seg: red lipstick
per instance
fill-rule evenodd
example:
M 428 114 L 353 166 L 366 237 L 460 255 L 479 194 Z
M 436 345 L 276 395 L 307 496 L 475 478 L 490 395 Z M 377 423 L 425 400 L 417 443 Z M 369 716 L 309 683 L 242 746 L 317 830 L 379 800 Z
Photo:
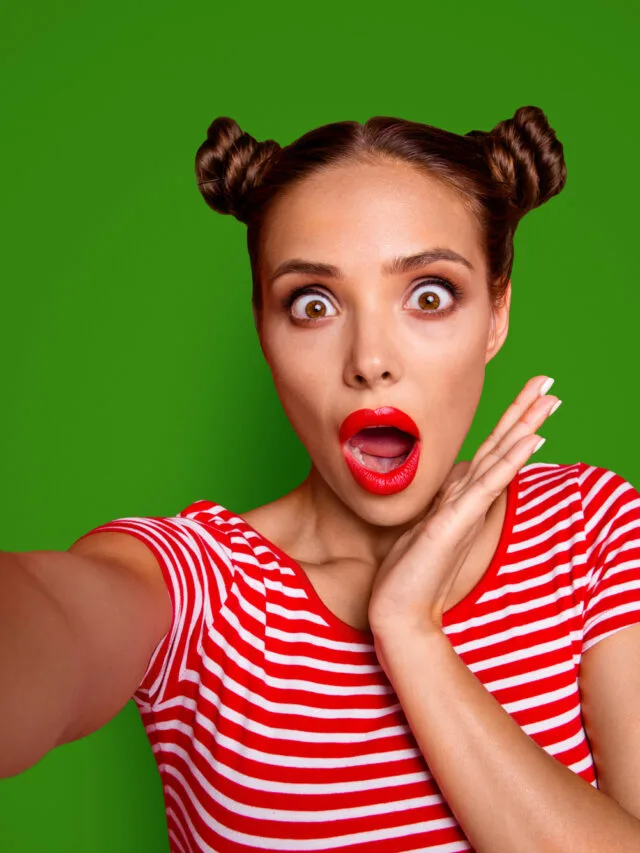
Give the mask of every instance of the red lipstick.
M 371 493 L 381 495 L 390 495 L 404 490 L 412 481 L 416 475 L 420 452 L 420 434 L 417 425 L 406 413 L 392 407 L 383 407 L 376 409 L 361 409 L 350 414 L 343 422 L 339 431 L 339 438 L 345 460 L 355 480 L 362 488 Z M 364 458 L 357 446 L 349 441 L 360 432 L 369 427 L 394 427 L 413 437 L 414 441 L 410 451 L 402 463 L 397 467 L 385 472 L 373 470 L 361 463 Z M 393 452 L 383 452 L 380 457 L 365 454 L 371 463 L 391 457 Z

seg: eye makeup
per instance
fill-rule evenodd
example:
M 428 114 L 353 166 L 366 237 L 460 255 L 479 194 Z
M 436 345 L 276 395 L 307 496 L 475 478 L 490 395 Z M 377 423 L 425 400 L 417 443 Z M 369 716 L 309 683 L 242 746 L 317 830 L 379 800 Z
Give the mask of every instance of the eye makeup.
M 286 311 L 290 311 L 291 307 L 297 298 L 302 295 L 318 295 L 326 298 L 330 298 L 327 292 L 312 285 L 303 285 L 295 288 L 282 299 L 282 306 Z
M 448 279 L 437 276 L 430 276 L 417 282 L 412 292 L 422 287 L 433 283 L 444 287 L 450 292 L 457 302 L 461 302 L 464 297 L 464 292 L 462 288 L 452 282 Z
M 416 282 L 410 296 L 417 290 L 430 284 L 435 284 L 445 288 L 450 292 L 456 303 L 461 303 L 465 298 L 463 289 L 448 279 L 438 276 L 429 276 Z M 297 298 L 303 295 L 317 295 L 327 299 L 331 298 L 327 291 L 315 285 L 303 285 L 294 288 L 284 296 L 281 303 L 284 310 L 289 313 L 293 304 Z M 450 308 L 437 312 L 420 312 L 428 315 L 431 313 L 435 316 L 448 314 L 454 309 Z

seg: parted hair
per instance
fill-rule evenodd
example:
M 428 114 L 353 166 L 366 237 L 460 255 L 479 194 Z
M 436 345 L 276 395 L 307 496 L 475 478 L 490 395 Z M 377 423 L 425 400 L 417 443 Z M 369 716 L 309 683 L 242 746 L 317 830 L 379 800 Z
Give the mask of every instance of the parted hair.
M 312 130 L 284 147 L 272 140 L 259 141 L 241 129 L 231 117 L 217 117 L 208 128 L 207 137 L 197 150 L 195 161 L 197 184 L 206 203 L 219 213 L 230 214 L 247 225 L 247 241 L 253 280 L 253 305 L 259 313 L 262 305 L 259 277 L 260 230 L 271 203 L 289 187 L 324 169 L 352 161 L 398 160 L 410 163 L 458 193 L 478 220 L 487 259 L 490 296 L 495 303 L 504 296 L 513 266 L 513 235 L 522 216 L 560 192 L 567 180 L 563 148 L 542 109 L 527 105 L 489 131 L 473 130 L 461 136 L 429 125 L 392 117 L 376 116 L 363 123 L 344 121 L 327 124 Z

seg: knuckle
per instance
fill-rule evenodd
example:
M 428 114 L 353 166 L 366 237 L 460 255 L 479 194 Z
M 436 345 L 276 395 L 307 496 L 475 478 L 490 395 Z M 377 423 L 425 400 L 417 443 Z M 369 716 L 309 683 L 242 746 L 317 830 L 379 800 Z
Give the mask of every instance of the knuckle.
M 490 448 L 487 454 L 487 456 L 495 460 L 501 459 L 502 455 L 500 444 L 497 444 Z
M 503 487 L 501 484 L 493 482 L 485 475 L 478 480 L 478 484 L 482 490 L 483 493 L 494 499 L 498 497 L 503 492 Z

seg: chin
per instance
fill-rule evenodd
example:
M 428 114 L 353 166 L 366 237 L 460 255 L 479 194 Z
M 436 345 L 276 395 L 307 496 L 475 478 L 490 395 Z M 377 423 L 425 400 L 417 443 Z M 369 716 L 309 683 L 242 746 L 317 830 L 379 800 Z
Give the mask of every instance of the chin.
M 384 528 L 403 528 L 416 524 L 425 512 L 425 502 L 420 502 L 419 506 L 414 503 L 411 507 L 405 502 L 404 506 L 399 504 L 380 506 L 361 505 L 352 507 L 353 511 L 364 521 L 373 526 Z
M 328 461 L 323 474 L 313 462 L 309 477 L 323 490 L 328 488 L 348 510 L 368 524 L 389 528 L 405 526 L 415 523 L 425 514 L 455 462 L 456 454 L 439 454 L 438 459 L 428 458 L 422 451 L 422 446 L 420 442 L 394 467 L 387 471 L 381 471 L 368 460 L 364 460 L 368 467 L 358 464 L 358 456 L 354 457 L 347 447 L 340 448 L 343 459 L 336 472 L 334 459 Z
M 405 489 L 389 495 L 381 495 L 373 494 L 363 489 L 352 480 L 341 483 L 341 489 L 336 492 L 342 503 L 361 519 L 369 524 L 381 527 L 403 527 L 416 523 L 425 514 L 438 491 L 444 476 L 437 482 L 416 476 L 412 483 Z

